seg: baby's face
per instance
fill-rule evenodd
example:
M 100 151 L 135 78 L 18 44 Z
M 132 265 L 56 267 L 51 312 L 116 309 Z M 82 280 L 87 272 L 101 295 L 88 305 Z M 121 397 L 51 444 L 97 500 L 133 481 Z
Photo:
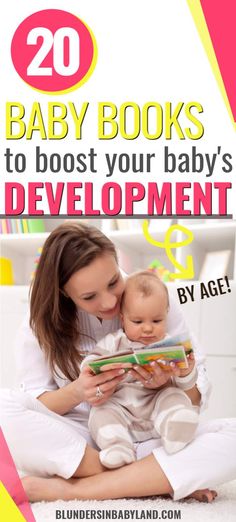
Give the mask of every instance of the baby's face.
M 148 345 L 163 339 L 166 333 L 167 303 L 167 298 L 164 291 L 163 292 L 157 291 L 152 293 L 152 295 L 145 297 L 138 291 L 131 290 L 133 291 L 127 293 L 121 315 L 123 323 L 124 330 L 128 338 L 133 341 L 138 341 L 144 345 Z

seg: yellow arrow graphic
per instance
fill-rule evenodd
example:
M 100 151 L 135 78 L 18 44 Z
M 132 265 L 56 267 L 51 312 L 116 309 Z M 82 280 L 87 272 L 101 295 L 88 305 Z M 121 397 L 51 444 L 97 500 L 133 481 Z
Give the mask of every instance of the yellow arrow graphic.
M 183 266 L 177 261 L 172 252 L 172 249 L 187 246 L 193 241 L 194 237 L 193 233 L 185 227 L 179 224 L 171 225 L 167 231 L 165 235 L 164 242 L 160 242 L 152 238 L 149 232 L 148 227 L 148 220 L 145 220 L 142 227 L 144 236 L 147 241 L 154 246 L 165 249 L 167 256 L 171 263 L 179 272 L 175 272 L 170 274 L 172 278 L 179 279 L 194 279 L 194 268 L 193 259 L 191 255 L 186 256 L 186 267 Z M 171 242 L 171 237 L 172 233 L 179 230 L 187 236 L 187 237 L 181 241 L 177 242 Z

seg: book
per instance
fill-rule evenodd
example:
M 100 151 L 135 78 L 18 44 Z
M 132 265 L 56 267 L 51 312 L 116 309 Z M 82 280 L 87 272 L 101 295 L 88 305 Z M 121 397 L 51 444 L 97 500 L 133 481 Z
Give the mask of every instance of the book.
M 152 371 L 150 363 L 154 361 L 158 362 L 161 368 L 168 372 L 171 368 L 170 363 L 175 362 L 180 369 L 184 369 L 188 368 L 188 364 L 186 355 L 192 352 L 192 347 L 189 339 L 180 341 L 180 336 L 177 337 L 169 338 L 138 349 L 130 349 L 118 352 L 109 356 L 101 356 L 93 360 L 88 363 L 89 366 L 95 374 L 100 373 L 102 366 L 115 363 L 123 363 L 138 364 L 142 366 L 146 366 L 147 370 Z

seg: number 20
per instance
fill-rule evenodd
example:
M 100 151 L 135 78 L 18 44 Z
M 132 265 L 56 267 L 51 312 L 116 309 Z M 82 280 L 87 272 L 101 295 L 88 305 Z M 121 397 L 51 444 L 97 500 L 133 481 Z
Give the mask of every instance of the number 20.
M 42 67 L 41 64 L 52 48 L 53 53 L 53 67 L 58 74 L 62 76 L 70 76 L 74 74 L 78 71 L 80 63 L 80 43 L 79 36 L 75 29 L 68 27 L 59 28 L 54 34 L 48 29 L 44 27 L 37 27 L 28 32 L 27 43 L 29 45 L 36 45 L 39 36 L 43 37 L 43 42 L 27 69 L 27 76 L 52 76 L 53 72 L 51 67 Z M 68 65 L 64 65 L 64 42 L 66 36 L 69 42 L 69 58 Z

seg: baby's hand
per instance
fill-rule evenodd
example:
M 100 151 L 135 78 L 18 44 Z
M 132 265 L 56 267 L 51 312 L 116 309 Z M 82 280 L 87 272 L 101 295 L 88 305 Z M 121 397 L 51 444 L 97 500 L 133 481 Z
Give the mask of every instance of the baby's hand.
M 188 367 L 187 369 L 181 369 L 179 375 L 181 377 L 188 376 L 186 375 L 190 374 L 193 368 L 195 363 L 195 360 L 194 353 L 192 352 L 187 355 Z
M 188 394 L 194 405 L 196 399 L 196 405 L 200 405 L 200 394 L 197 389 L 197 393 L 195 388 L 197 381 L 197 377 L 198 375 L 197 368 L 195 365 L 195 360 L 193 352 L 187 355 L 188 364 L 188 368 L 183 370 L 178 369 L 178 375 L 176 375 L 174 381 L 176 386 L 181 389 Z M 194 389 L 194 394 L 191 396 L 190 392 Z M 198 397 L 196 397 L 196 392 L 197 394 Z

